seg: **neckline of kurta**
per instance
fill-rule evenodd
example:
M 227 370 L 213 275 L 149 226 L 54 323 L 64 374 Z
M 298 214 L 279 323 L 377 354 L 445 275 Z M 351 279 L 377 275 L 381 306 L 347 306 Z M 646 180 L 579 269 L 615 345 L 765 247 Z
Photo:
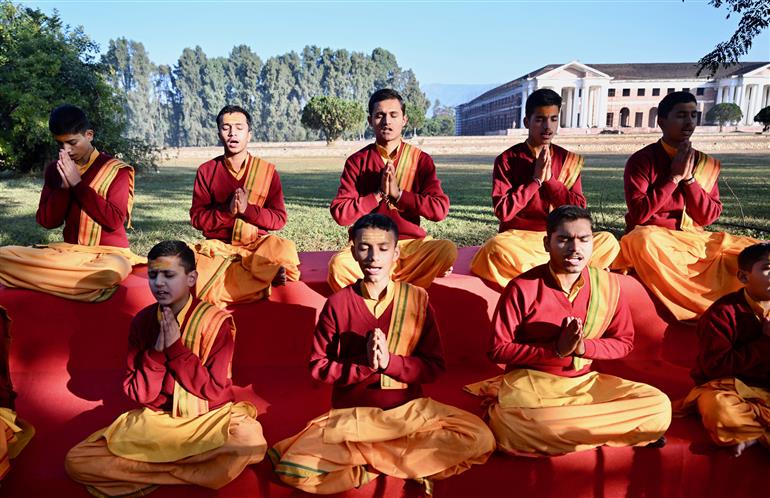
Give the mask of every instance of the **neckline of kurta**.
M 365 306 L 366 310 L 376 319 L 380 319 L 391 305 L 393 301 L 395 293 L 395 285 L 392 279 L 389 283 L 385 295 L 380 299 L 376 297 L 369 297 L 365 289 L 362 284 L 363 280 L 358 280 L 354 287 L 354 292 L 361 300 Z
M 250 160 L 252 156 L 247 151 L 246 157 L 243 162 L 240 168 L 237 172 L 232 168 L 230 163 L 225 156 L 223 160 L 224 165 L 227 170 L 235 179 L 239 181 L 243 178 L 248 167 L 251 161 Z
M 532 158 L 537 159 L 537 155 L 535 151 L 534 147 L 531 146 L 527 138 L 524 142 L 531 155 Z M 548 145 L 548 147 L 551 153 L 552 158 L 553 156 L 553 145 L 552 143 Z
M 744 287 L 744 297 L 746 301 L 750 308 L 754 313 L 760 321 L 767 319 L 770 319 L 770 305 L 766 308 L 761 304 L 763 303 L 757 301 L 750 296 L 748 289 Z
M 400 139 L 398 146 L 389 154 L 385 148 L 375 142 L 375 146 L 378 153 L 384 164 L 385 164 L 389 161 L 395 162 L 404 143 L 404 141 Z
M 574 282 L 570 289 L 565 289 L 561 284 L 549 261 L 547 265 L 550 274 L 558 289 L 560 290 L 570 303 L 574 303 L 575 300 L 580 292 L 585 286 L 586 282 L 584 276 L 585 269 L 581 271 L 581 273 L 577 280 Z
M 100 155 L 99 151 L 94 147 L 92 151 L 86 164 L 81 166 L 77 165 L 79 173 L 82 177 L 88 170 L 93 164 Z
M 677 148 L 674 147 L 668 144 L 661 138 L 659 141 L 663 149 L 670 159 L 673 159 L 677 152 Z
M 193 300 L 190 294 L 187 301 L 181 310 L 177 313 L 175 317 L 179 325 L 182 324 L 191 306 Z M 162 317 L 161 310 L 161 306 L 159 305 L 157 307 L 156 316 L 160 324 Z

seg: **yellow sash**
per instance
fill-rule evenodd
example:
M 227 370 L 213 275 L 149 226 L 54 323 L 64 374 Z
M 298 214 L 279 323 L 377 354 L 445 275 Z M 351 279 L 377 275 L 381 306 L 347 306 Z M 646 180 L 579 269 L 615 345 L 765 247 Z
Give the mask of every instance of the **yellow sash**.
M 248 203 L 259 207 L 263 207 L 266 200 L 275 170 L 275 165 L 254 156 L 249 155 L 246 180 L 245 179 L 244 188 L 248 193 Z M 234 225 L 231 242 L 234 245 L 247 245 L 259 239 L 259 228 L 237 217 Z
M 183 343 L 200 359 L 202 365 L 206 363 L 212 346 L 223 323 L 227 320 L 231 320 L 231 333 L 235 336 L 235 326 L 230 315 L 209 303 L 201 301 L 192 312 L 181 334 Z M 190 418 L 199 416 L 209 411 L 208 401 L 197 397 L 186 390 L 180 383 L 176 382 L 174 387 L 173 406 L 171 413 L 172 417 Z M 228 376 L 231 374 L 229 365 Z
M 418 163 L 421 153 L 420 149 L 405 142 L 398 155 L 395 161 L 395 172 L 398 183 L 401 190 L 412 191 L 414 180 L 417 170 Z
M 598 268 L 588 267 L 590 283 L 590 296 L 586 318 L 583 325 L 584 339 L 594 339 L 600 337 L 604 333 L 614 317 L 618 305 L 620 294 L 620 283 L 617 275 Z M 573 357 L 573 369 L 579 370 L 590 364 L 591 360 L 577 357 Z
M 131 228 L 131 216 L 134 200 L 134 169 L 130 166 L 116 159 L 112 158 L 102 165 L 99 171 L 90 183 L 89 186 L 94 189 L 99 196 L 106 199 L 110 187 L 121 168 L 128 168 L 129 172 L 129 193 L 127 207 L 127 228 Z M 98 245 L 101 239 L 102 230 L 102 226 L 94 221 L 82 208 L 79 223 L 78 244 L 90 246 Z
M 567 151 L 566 156 L 563 162 L 558 179 L 558 181 L 564 184 L 569 190 L 574 185 L 582 171 L 584 164 L 584 160 L 583 156 Z
M 719 176 L 721 165 L 720 161 L 698 150 L 693 173 L 695 180 L 703 189 L 707 193 L 711 192 Z M 691 217 L 686 213 L 686 205 L 683 209 L 680 227 L 681 230 L 690 232 L 703 231 L 703 228 L 697 225 Z
M 388 352 L 406 357 L 412 353 L 420 338 L 427 314 L 428 300 L 428 294 L 425 290 L 405 282 L 397 282 L 393 302 L 393 306 L 388 335 Z M 406 389 L 408 385 L 397 381 L 383 374 L 380 378 L 380 388 L 385 389 Z

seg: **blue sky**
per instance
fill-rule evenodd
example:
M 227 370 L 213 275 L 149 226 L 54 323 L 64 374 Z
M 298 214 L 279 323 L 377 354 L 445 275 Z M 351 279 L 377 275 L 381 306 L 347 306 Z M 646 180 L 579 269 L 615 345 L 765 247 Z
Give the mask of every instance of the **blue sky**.
M 155 63 L 174 64 L 184 48 L 200 45 L 208 56 L 226 56 L 235 45 L 248 44 L 262 59 L 312 45 L 368 52 L 379 45 L 393 52 L 402 67 L 413 69 L 421 83 L 503 83 L 548 63 L 565 63 L 575 59 L 588 63 L 659 62 L 694 62 L 732 34 L 739 19 L 725 19 L 726 9 L 716 9 L 703 1 L 660 0 L 464 1 L 282 1 L 156 1 L 61 0 L 22 2 L 50 13 L 57 8 L 64 22 L 73 26 L 82 25 L 88 35 L 105 49 L 109 40 L 123 36 L 143 43 Z M 770 34 L 765 30 L 754 42 L 752 50 L 744 60 L 770 60 Z

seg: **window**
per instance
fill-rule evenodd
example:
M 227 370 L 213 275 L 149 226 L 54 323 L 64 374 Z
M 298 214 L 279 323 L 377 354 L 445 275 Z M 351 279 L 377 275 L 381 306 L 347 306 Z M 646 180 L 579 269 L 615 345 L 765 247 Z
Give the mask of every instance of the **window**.
M 615 95 L 615 89 L 608 89 L 608 97 L 614 97 Z M 611 113 L 610 114 L 611 116 Z
M 652 96 L 659 96 L 660 94 L 660 88 L 653 88 L 652 91 Z
M 636 112 L 635 115 L 635 122 L 634 126 L 638 128 L 642 127 L 643 117 L 643 112 Z
M 622 96 L 626 97 L 630 96 L 630 89 L 623 89 L 622 92 Z
M 706 90 L 702 87 L 700 87 L 696 89 L 696 95 L 701 96 L 705 95 L 704 94 L 704 90 Z
M 645 96 L 645 89 L 643 88 L 639 88 L 641 89 L 637 89 L 637 96 Z
M 670 94 L 674 92 L 675 90 L 675 88 L 668 88 L 667 90 L 667 94 Z
M 689 88 L 683 88 L 682 91 L 684 92 L 688 92 L 689 94 L 690 90 Z
M 614 113 L 610 113 L 607 113 L 606 124 L 607 127 L 612 127 L 614 122 Z

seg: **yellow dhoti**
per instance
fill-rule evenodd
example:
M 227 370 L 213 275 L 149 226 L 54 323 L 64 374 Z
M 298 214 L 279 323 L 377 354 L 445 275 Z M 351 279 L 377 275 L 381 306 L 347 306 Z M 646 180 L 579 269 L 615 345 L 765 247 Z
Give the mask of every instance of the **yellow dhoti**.
M 427 237 L 423 239 L 404 239 L 398 241 L 400 256 L 398 262 L 394 265 L 391 277 L 395 281 L 404 281 L 423 288 L 428 288 L 436 277 L 444 274 L 452 267 L 457 257 L 457 247 L 452 241 L 440 239 L 437 240 Z M 350 244 L 332 257 L 329 262 L 327 282 L 334 292 L 339 290 L 364 277 L 360 267 L 353 257 Z
M 270 296 L 271 283 L 282 266 L 285 270 L 288 281 L 299 281 L 300 272 L 298 267 L 300 263 L 294 242 L 274 235 L 268 234 L 247 245 L 233 245 L 217 240 L 209 239 L 195 245 L 197 271 L 199 275 L 196 288 L 198 297 L 221 307 L 234 303 L 243 303 L 256 301 Z
M 671 420 L 671 405 L 667 396 L 654 387 L 595 372 L 572 378 L 559 376 L 534 370 L 520 369 L 484 382 L 466 386 L 466 390 L 475 394 L 493 398 L 488 414 L 490 426 L 500 449 L 510 454 L 532 456 L 550 456 L 591 449 L 598 446 L 632 446 L 645 445 L 656 441 L 666 432 Z
M 490 282 L 496 282 L 499 286 L 504 288 L 512 279 L 534 267 L 549 262 L 549 255 L 545 249 L 543 240 L 547 232 L 511 229 L 498 234 L 485 242 L 475 255 L 471 263 L 471 271 L 476 275 Z M 616 238 L 610 232 L 594 232 L 593 237 L 593 253 L 589 265 L 599 268 L 608 268 L 620 251 L 620 246 Z
M 465 411 L 425 398 L 420 398 L 390 410 L 367 407 L 335 409 L 313 420 L 297 435 L 282 441 L 269 450 L 268 454 L 280 479 L 290 485 L 310 493 L 330 494 L 358 487 L 382 474 L 405 479 L 443 479 L 467 470 L 472 464 L 483 464 L 495 448 L 494 438 L 481 419 Z
M 770 390 L 747 385 L 738 379 L 732 378 L 724 378 L 711 381 L 692 389 L 686 397 L 675 404 L 677 415 L 683 414 L 697 407 L 704 426 L 715 443 L 722 446 L 733 446 L 740 443 L 758 440 L 766 446 L 770 447 Z
M 132 265 L 146 263 L 146 259 L 133 254 L 129 249 L 109 246 L 91 246 L 62 243 L 56 243 L 45 246 L 26 247 L 22 246 L 10 246 L 0 247 L 0 284 L 8 287 L 30 289 L 77 301 L 90 302 L 101 302 L 112 296 L 122 281 L 131 273 Z
M 2 407 L 0 410 L 0 481 L 10 471 L 10 459 L 16 458 L 23 449 L 30 441 L 35 434 L 35 430 L 33 426 L 16 415 L 15 411 L 8 408 Z
M 742 287 L 736 276 L 738 268 L 737 256 L 745 247 L 758 243 L 756 239 L 732 235 L 724 232 L 680 231 L 654 226 L 639 226 L 621 238 L 621 252 L 612 269 L 625 270 L 633 268 L 647 288 L 657 296 L 679 321 L 696 319 L 717 299 Z
M 260 462 L 263 458 L 267 447 L 254 407 L 249 402 L 226 405 L 203 416 L 202 423 L 196 424 L 194 419 L 173 418 L 166 413 L 143 414 L 147 409 L 134 410 L 125 414 L 109 427 L 98 431 L 68 452 L 65 462 L 65 468 L 72 479 L 87 486 L 92 494 L 99 496 L 142 496 L 159 485 L 176 484 L 192 484 L 214 489 L 218 489 L 236 478 L 248 465 Z M 193 451 L 191 455 L 175 461 L 167 460 Z M 169 438 L 176 439 L 176 444 L 168 444 Z M 203 451 L 195 454 L 194 449 L 196 445 Z M 130 457 L 116 455 L 114 450 Z

